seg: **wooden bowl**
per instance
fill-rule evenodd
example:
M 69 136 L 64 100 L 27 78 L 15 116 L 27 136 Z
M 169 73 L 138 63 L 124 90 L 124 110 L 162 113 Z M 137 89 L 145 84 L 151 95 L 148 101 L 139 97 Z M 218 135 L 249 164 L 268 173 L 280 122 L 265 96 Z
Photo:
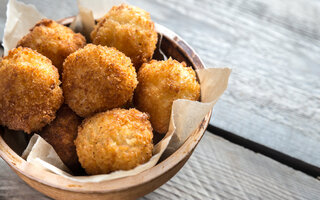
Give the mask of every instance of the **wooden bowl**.
M 45 171 L 39 172 L 36 167 L 29 164 L 10 148 L 3 138 L 0 132 L 0 155 L 8 164 L 17 175 L 33 188 L 50 197 L 57 199 L 107 199 L 135 199 L 151 192 L 166 182 L 179 171 L 189 158 L 202 137 L 210 120 L 211 114 L 211 110 L 205 117 L 199 126 L 178 150 L 155 166 L 137 175 L 96 183 L 83 183 L 70 180 L 50 172 Z M 163 35 L 161 46 L 163 52 L 177 60 L 184 61 L 195 69 L 201 69 L 205 66 L 193 49 L 183 40 L 173 32 L 157 23 L 156 26 L 157 32 Z M 72 17 L 58 21 L 62 24 L 67 25 L 71 23 L 73 19 Z

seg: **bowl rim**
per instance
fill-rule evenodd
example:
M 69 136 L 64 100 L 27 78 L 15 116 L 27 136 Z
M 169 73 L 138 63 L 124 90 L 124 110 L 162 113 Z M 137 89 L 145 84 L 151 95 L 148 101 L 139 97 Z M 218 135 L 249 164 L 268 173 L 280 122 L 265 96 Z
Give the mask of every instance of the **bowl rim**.
M 0 133 L 0 157 L 15 171 L 27 177 L 32 180 L 54 188 L 72 192 L 85 193 L 100 193 L 117 192 L 136 187 L 149 182 L 164 174 L 172 168 L 183 162 L 186 157 L 191 154 L 203 136 L 212 114 L 212 109 L 202 121 L 200 125 L 176 151 L 170 156 L 153 167 L 135 175 L 116 179 L 97 182 L 92 182 L 88 183 L 75 181 L 42 169 L 42 173 L 39 173 L 39 168 L 28 163 L 13 151 L 6 143 L 3 139 Z M 189 59 L 195 69 L 204 69 L 205 66 L 198 55 L 196 53 L 181 37 L 169 29 L 159 24 L 155 23 L 156 30 L 174 44 L 175 44 L 182 54 Z M 68 17 L 57 21 L 62 24 L 69 24 L 73 21 L 75 17 Z

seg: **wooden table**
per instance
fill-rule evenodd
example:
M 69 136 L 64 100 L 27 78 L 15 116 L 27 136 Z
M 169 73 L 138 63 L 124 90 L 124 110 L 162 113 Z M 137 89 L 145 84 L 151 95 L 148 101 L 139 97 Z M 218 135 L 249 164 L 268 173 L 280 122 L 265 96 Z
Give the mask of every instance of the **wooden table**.
M 293 0 L 289 1 L 265 0 L 242 1 L 238 0 L 203 0 L 199 1 L 185 0 L 151 1 L 141 0 L 130 2 L 151 12 L 153 20 L 168 27 L 183 37 L 198 53 L 208 67 L 228 66 L 233 69 L 228 90 L 216 105 L 209 130 L 184 168 L 170 181 L 142 199 L 308 199 L 320 199 L 320 183 L 315 177 L 320 175 L 320 29 L 320 2 L 315 0 Z M 30 188 L 17 177 L 1 159 L 0 162 L 0 199 L 48 199 Z M 57 19 L 77 14 L 76 1 L 44 1 L 28 0 L 49 18 Z M 6 0 L 0 0 L 0 30 L 4 29 Z M 300 170 L 311 175 L 304 174 Z
M 264 156 L 255 153 L 238 145 L 235 145 L 207 131 L 193 154 L 181 171 L 168 182 L 161 187 L 140 199 L 224 199 L 270 199 L 277 200 L 290 199 L 288 200 L 305 199 L 312 200 L 319 199 L 320 191 L 320 185 L 319 181 L 298 171 L 292 169 Z M 0 199 L 14 199 L 18 200 L 35 199 L 49 199 L 28 186 L 12 172 L 4 162 L 0 162 Z

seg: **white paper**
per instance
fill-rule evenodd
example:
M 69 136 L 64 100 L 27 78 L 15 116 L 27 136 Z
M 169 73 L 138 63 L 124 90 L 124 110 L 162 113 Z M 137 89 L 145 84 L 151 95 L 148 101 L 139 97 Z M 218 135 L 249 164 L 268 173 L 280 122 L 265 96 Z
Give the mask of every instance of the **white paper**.
M 212 68 L 208 69 L 202 69 L 196 71 L 200 81 L 201 91 L 201 102 L 180 99 L 173 102 L 172 110 L 174 122 L 176 129 L 175 134 L 173 135 L 169 145 L 167 148 L 167 152 L 171 153 L 178 149 L 183 143 L 190 135 L 199 125 L 202 121 L 206 115 L 213 107 L 219 98 L 227 88 L 229 75 L 230 75 L 231 71 L 229 68 Z
M 69 172 L 71 171 L 64 165 L 64 164 L 52 146 L 43 139 L 37 134 L 34 134 L 30 140 L 28 145 L 22 155 L 22 158 L 26 159 L 27 162 L 40 166 L 42 165 L 42 160 L 45 160 L 47 164 L 48 163 L 59 168 L 64 171 Z
M 7 13 L 6 11 L 7 17 L 4 31 L 3 42 L 4 52 L 4 56 L 8 55 L 8 51 L 16 47 L 17 44 L 20 39 L 29 32 L 30 29 L 39 21 L 45 17 L 39 12 L 37 10 L 33 5 L 27 5 L 21 2 L 19 2 L 15 0 L 9 0 L 8 4 L 7 5 Z
M 85 8 L 89 10 L 93 11 L 93 13 L 94 19 L 98 19 L 104 16 L 113 6 L 122 4 L 127 2 L 124 0 L 97 0 L 93 1 L 87 0 L 77 0 L 78 6 L 80 11 L 80 8 Z
M 85 36 L 87 41 L 91 41 L 90 34 L 94 28 L 95 23 L 95 19 L 98 19 L 104 16 L 113 6 L 118 5 L 119 5 L 126 2 L 123 0 L 101 0 L 95 1 L 81 0 L 77 0 L 77 1 L 79 12 L 74 21 L 71 23 L 70 28 L 74 30 L 76 32 L 80 32 Z

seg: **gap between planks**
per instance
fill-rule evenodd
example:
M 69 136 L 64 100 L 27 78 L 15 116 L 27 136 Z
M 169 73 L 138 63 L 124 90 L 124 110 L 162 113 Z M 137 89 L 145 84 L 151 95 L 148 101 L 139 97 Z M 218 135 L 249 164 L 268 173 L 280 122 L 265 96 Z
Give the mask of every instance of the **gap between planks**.
M 208 128 L 206 129 L 209 131 L 213 134 L 221 137 L 233 143 L 261 154 L 279 162 L 292 168 L 303 172 L 311 176 L 320 180 L 320 168 L 295 158 L 263 145 L 247 139 L 230 132 L 224 130 L 209 124 Z

